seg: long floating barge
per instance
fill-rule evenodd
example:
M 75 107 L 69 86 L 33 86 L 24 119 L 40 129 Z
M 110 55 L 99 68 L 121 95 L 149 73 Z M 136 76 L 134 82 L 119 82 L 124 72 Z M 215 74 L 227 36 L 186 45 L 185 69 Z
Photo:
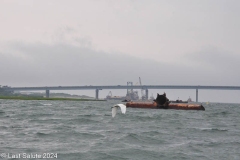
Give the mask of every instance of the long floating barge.
M 153 101 L 155 102 L 128 102 L 126 103 L 126 107 L 132 108 L 136 108 L 153 109 L 168 109 L 185 110 L 205 110 L 205 109 L 201 104 L 197 104 L 179 103 L 171 103 L 168 98 L 167 98 L 165 93 L 162 95 L 157 94 L 157 96 L 156 100 Z
M 135 108 L 152 109 L 168 109 L 185 110 L 205 110 L 205 109 L 202 105 L 198 104 L 190 104 L 182 103 L 176 104 L 172 103 L 168 104 L 168 106 L 159 105 L 155 102 L 127 102 L 126 105 L 126 107 L 131 108 Z

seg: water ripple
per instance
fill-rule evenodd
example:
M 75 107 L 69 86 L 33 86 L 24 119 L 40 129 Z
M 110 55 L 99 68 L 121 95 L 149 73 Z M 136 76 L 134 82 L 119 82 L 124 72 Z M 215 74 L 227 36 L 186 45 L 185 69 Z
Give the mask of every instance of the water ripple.
M 164 159 L 194 159 L 198 160 L 207 159 L 240 159 L 240 143 L 239 139 L 240 135 L 240 111 L 239 104 L 230 104 L 212 103 L 206 106 L 206 112 L 192 111 L 135 109 L 128 108 L 126 114 L 121 114 L 120 111 L 114 119 L 111 115 L 111 108 L 116 102 L 91 102 L 41 101 L 30 101 L 0 100 L 0 144 L 1 152 L 24 153 L 40 153 L 49 152 L 58 153 L 58 159 L 110 159 L 128 160 L 151 159 L 155 160 Z

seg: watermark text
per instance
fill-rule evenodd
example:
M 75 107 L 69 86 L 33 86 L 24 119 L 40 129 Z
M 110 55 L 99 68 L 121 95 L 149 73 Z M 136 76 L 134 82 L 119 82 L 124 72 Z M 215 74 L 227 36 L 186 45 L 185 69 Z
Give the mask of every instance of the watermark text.
M 53 158 L 51 159 L 56 159 L 58 155 L 57 153 L 40 153 L 42 154 L 38 153 L 16 153 L 18 154 L 10 153 L 1 153 L 0 156 L 0 158 L 7 159 L 21 159 L 19 158 L 26 159 L 49 159 Z

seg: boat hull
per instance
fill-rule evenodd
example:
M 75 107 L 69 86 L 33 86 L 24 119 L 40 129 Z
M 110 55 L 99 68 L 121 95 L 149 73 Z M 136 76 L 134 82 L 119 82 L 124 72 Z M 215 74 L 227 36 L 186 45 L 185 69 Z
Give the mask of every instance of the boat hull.
M 205 110 L 205 109 L 202 105 L 198 104 L 193 104 L 181 103 L 175 104 L 177 103 L 171 103 L 167 105 L 169 106 L 163 106 L 159 105 L 155 102 L 127 102 L 126 105 L 126 107 L 132 108 L 136 108 L 153 109 L 168 109 L 185 110 Z

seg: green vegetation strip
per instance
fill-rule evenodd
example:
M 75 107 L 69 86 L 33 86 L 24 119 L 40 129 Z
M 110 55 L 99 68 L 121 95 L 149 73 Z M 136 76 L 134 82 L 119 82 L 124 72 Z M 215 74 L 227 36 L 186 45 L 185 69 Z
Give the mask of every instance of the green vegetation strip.
M 51 98 L 35 97 L 19 97 L 15 96 L 17 97 L 11 96 L 0 96 L 0 99 L 4 99 L 19 100 L 59 100 L 63 101 L 67 100 L 68 101 L 104 101 L 106 100 L 101 100 L 89 99 L 85 99 L 69 98 Z

